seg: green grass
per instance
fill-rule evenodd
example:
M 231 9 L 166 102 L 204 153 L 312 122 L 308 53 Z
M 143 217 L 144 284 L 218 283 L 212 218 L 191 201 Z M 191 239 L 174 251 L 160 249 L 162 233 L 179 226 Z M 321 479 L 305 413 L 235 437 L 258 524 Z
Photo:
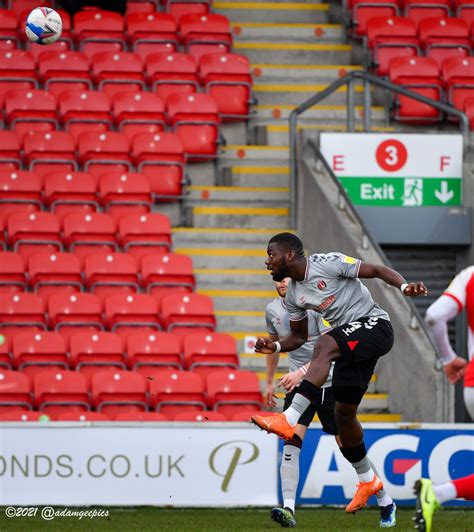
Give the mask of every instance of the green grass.
M 280 526 L 270 520 L 269 509 L 164 509 L 143 507 L 127 509 L 111 509 L 109 518 L 82 519 L 74 518 L 58 518 L 52 521 L 45 521 L 40 518 L 6 518 L 4 508 L 0 508 L 0 531 L 17 530 L 28 530 L 95 531 L 108 530 L 132 532 L 141 531 L 240 531 L 282 530 Z M 357 531 L 371 531 L 379 529 L 377 510 L 369 509 L 354 515 L 346 515 L 342 509 L 313 508 L 297 510 L 297 529 L 310 531 L 330 530 L 334 532 Z M 474 510 L 443 510 L 435 516 L 433 532 L 458 531 L 472 532 L 474 528 Z M 411 519 L 413 513 L 413 509 L 398 510 L 398 522 L 397 531 L 414 531 Z

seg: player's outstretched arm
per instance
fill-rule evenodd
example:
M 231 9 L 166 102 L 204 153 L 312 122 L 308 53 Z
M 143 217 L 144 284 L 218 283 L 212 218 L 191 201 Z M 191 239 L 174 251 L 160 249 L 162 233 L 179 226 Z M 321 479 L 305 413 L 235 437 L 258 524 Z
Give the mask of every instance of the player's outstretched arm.
M 423 282 L 407 283 L 403 277 L 396 271 L 386 266 L 367 263 L 361 263 L 358 275 L 359 278 L 378 278 L 390 285 L 402 289 L 403 295 L 412 297 L 425 296 L 429 293 Z
M 290 352 L 300 347 L 307 341 L 308 335 L 308 319 L 306 317 L 298 321 L 290 321 L 290 326 L 291 330 L 289 334 L 278 342 L 274 342 L 270 337 L 258 337 L 255 346 L 255 352 L 265 354 L 269 354 L 282 351 L 283 352 Z

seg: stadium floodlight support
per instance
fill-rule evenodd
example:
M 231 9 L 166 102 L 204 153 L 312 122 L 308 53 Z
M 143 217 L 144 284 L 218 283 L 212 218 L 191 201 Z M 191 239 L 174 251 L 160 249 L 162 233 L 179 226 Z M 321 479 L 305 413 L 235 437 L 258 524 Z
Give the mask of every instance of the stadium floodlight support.
M 347 87 L 346 95 L 347 99 L 346 122 L 348 132 L 355 132 L 355 114 L 354 91 L 357 82 L 362 82 L 364 95 L 363 100 L 364 104 L 363 115 L 363 132 L 371 132 L 371 87 L 375 86 L 397 94 L 409 97 L 417 101 L 428 105 L 450 116 L 458 118 L 460 130 L 463 136 L 464 145 L 468 143 L 470 133 L 468 116 L 461 111 L 451 106 L 426 97 L 363 71 L 353 71 L 339 79 L 301 104 L 290 113 L 289 120 L 290 163 L 290 227 L 296 227 L 298 172 L 298 136 L 297 129 L 299 116 L 313 106 L 319 103 L 343 86 Z

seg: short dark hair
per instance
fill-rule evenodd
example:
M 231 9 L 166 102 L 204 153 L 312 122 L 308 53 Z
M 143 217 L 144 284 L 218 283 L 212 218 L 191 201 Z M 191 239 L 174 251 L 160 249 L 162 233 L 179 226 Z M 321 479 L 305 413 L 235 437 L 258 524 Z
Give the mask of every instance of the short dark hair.
M 287 232 L 283 232 L 275 235 L 269 240 L 268 244 L 276 244 L 281 247 L 288 251 L 293 250 L 298 257 L 304 257 L 304 250 L 302 241 L 298 238 L 295 234 Z

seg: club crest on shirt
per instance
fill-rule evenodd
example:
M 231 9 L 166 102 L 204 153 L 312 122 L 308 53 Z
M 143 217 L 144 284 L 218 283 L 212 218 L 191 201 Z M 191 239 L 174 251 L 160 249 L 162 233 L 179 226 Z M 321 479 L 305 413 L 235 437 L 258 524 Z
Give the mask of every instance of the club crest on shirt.
M 326 288 L 326 284 L 324 280 L 320 280 L 317 285 L 320 290 L 324 290 L 322 289 Z

